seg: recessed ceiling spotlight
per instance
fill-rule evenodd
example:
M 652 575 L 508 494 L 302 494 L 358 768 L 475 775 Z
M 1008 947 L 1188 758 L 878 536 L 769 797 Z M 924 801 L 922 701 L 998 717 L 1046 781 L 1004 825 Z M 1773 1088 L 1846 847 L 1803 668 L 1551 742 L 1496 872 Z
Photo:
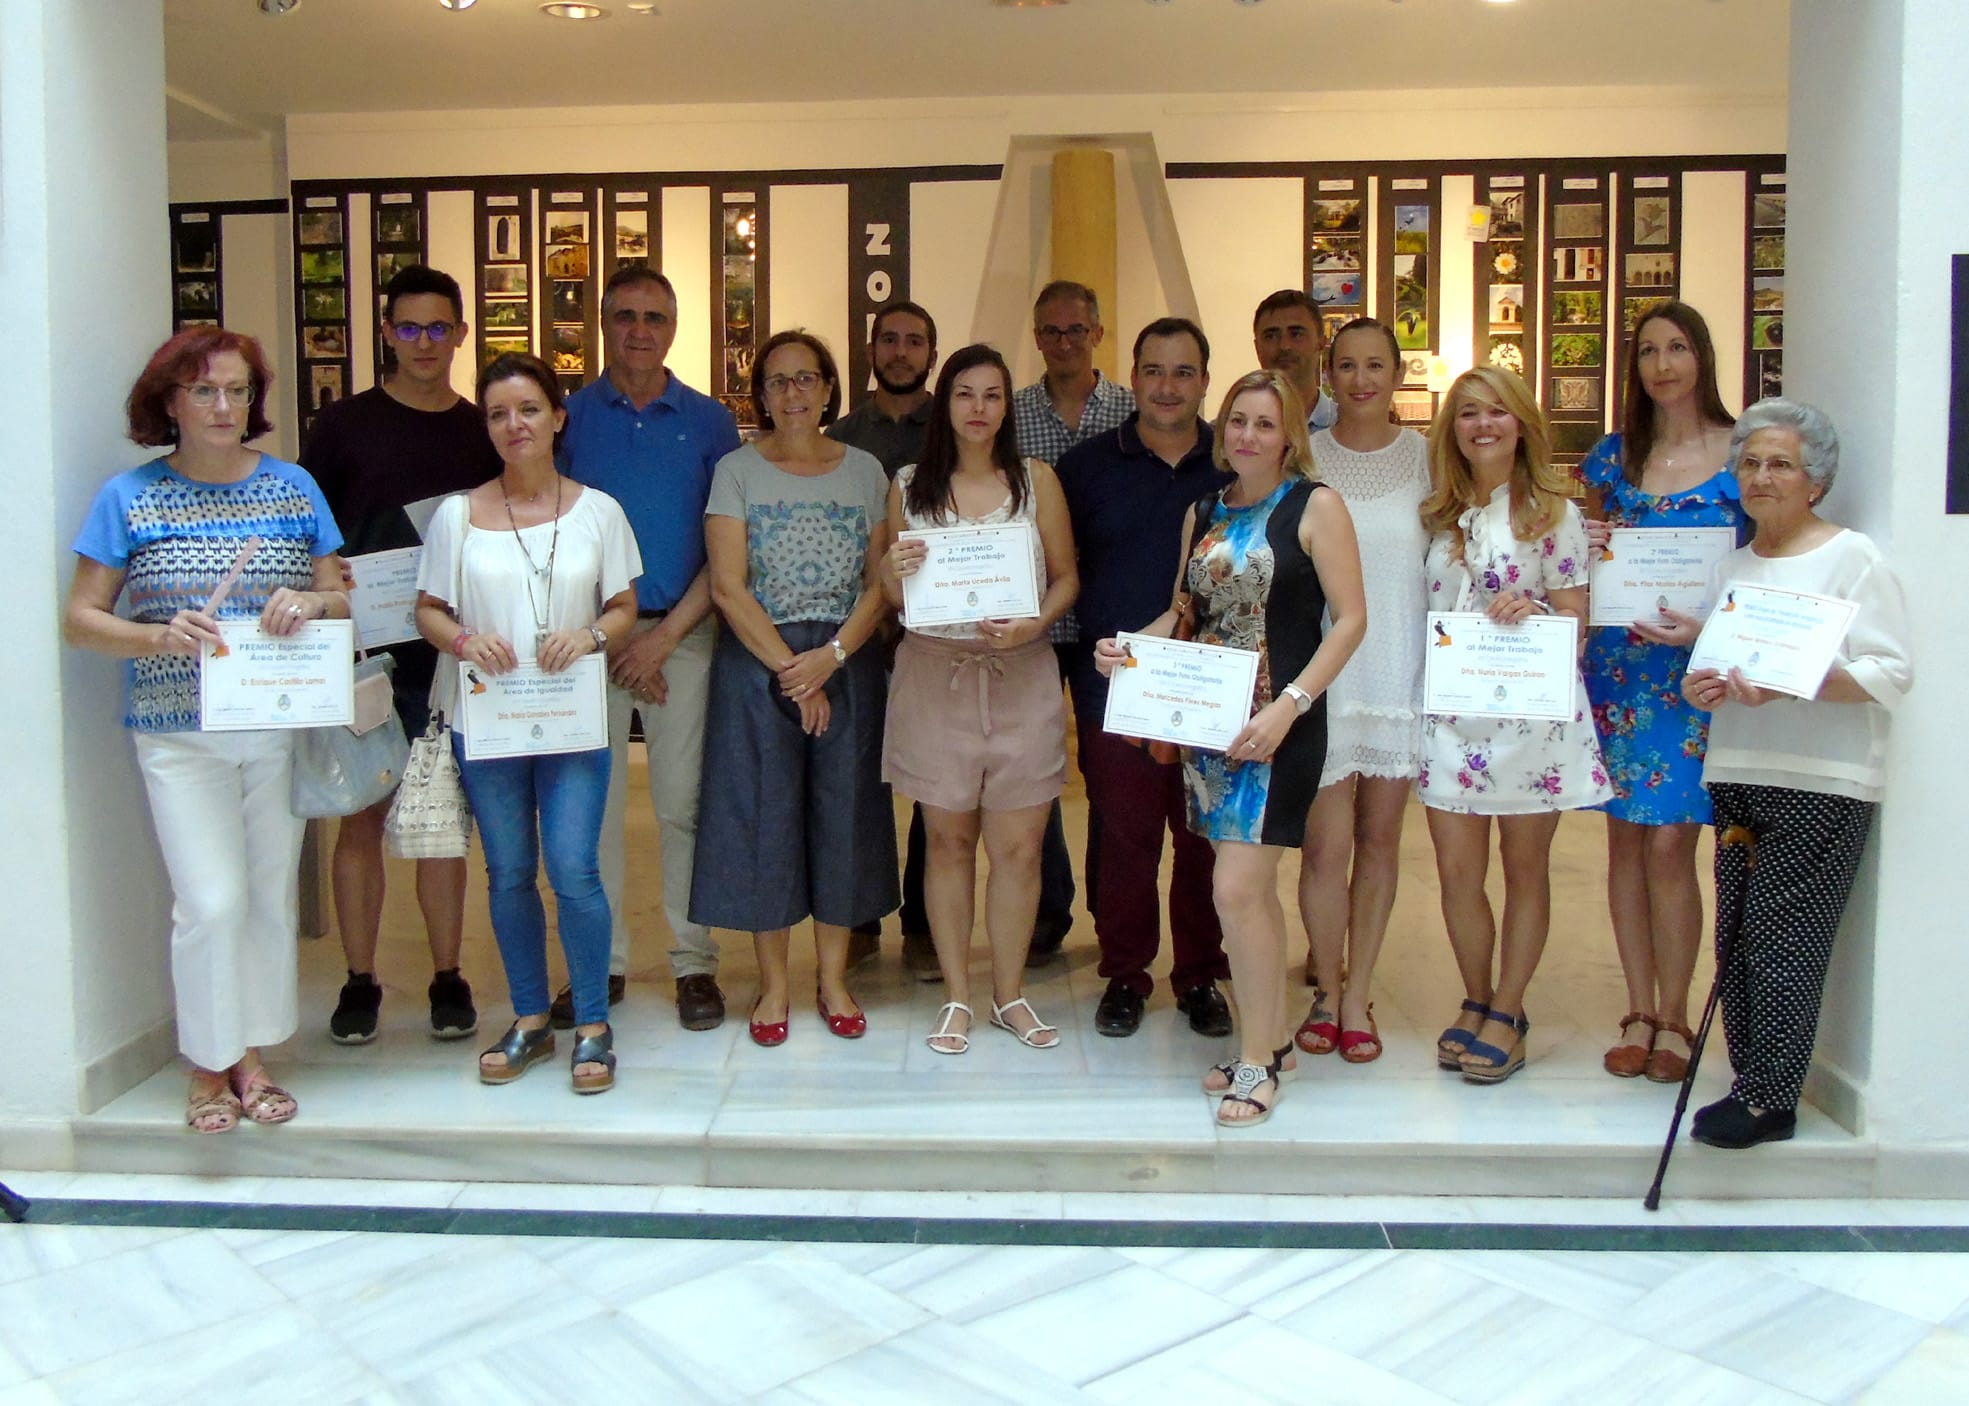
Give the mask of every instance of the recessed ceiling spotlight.
M 299 8 L 302 0 L 258 0 L 259 9 L 265 14 L 276 17 L 285 15 Z
M 997 6 L 1007 8 L 1046 8 L 1063 6 L 1071 0 L 992 0 Z
M 607 17 L 608 11 L 600 5 L 581 3 L 569 3 L 569 0 L 551 0 L 538 6 L 545 15 L 572 20 L 596 20 Z
M 630 12 L 642 16 L 648 16 L 653 17 L 659 15 L 658 6 L 650 0 L 639 0 L 639 3 L 630 3 L 627 7 Z
M 471 8 L 477 0 L 437 0 L 441 7 L 453 11 L 461 11 Z

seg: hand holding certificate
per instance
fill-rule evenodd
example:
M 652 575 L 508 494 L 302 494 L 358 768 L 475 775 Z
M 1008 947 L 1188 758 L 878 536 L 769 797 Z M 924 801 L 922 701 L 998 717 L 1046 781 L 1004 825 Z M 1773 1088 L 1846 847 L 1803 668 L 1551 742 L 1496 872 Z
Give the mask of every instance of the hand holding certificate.
M 1710 609 L 1708 586 L 1714 567 L 1736 546 L 1735 533 L 1729 528 L 1657 529 L 1613 528 L 1604 551 L 1593 553 L 1589 565 L 1589 625 L 1625 627 L 1638 622 L 1661 622 L 1664 609 L 1699 617 Z
M 469 662 L 459 662 L 458 729 L 465 738 L 465 755 L 469 760 L 594 750 L 608 745 L 605 656 L 597 652 L 579 658 L 563 670 L 549 674 L 530 661 L 498 674 Z
M 1257 652 L 1124 632 L 1115 638 L 1129 658 L 1110 673 L 1104 729 L 1112 733 L 1219 752 L 1226 751 L 1250 719 L 1259 657 Z
M 1725 582 L 1723 599 L 1704 626 L 1689 661 L 1688 670 L 1712 669 L 1725 673 L 1737 668 L 1750 683 L 1802 698 L 1815 698 L 1844 641 L 1859 607 L 1853 602 L 1754 584 Z
M 200 674 L 201 731 L 219 731 L 317 727 L 354 721 L 354 626 L 347 620 L 309 620 L 284 637 L 267 634 L 255 620 L 229 620 L 218 624 L 224 645 L 203 644 Z
M 909 530 L 899 533 L 899 541 L 921 541 L 927 549 L 917 569 L 901 577 L 904 626 L 911 628 L 972 623 L 992 619 L 1027 619 L 1039 616 L 1039 594 L 1034 566 L 1032 525 L 1026 521 L 992 526 Z
M 1478 612 L 1429 612 L 1426 625 L 1424 711 L 1436 715 L 1511 717 L 1571 721 L 1575 712 L 1574 691 L 1577 679 L 1578 621 L 1569 616 L 1535 615 L 1506 625 Z

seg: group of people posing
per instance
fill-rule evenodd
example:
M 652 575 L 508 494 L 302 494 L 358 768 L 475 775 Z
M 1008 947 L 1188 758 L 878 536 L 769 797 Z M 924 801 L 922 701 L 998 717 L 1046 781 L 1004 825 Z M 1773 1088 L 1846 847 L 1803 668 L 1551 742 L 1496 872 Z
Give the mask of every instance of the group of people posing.
M 1660 303 L 1633 329 L 1621 425 L 1586 459 L 1583 513 L 1532 392 L 1511 371 L 1481 366 L 1455 379 L 1426 437 L 1392 416 L 1404 358 L 1389 327 L 1361 317 L 1326 339 L 1317 304 L 1296 289 L 1266 297 L 1253 316 L 1257 369 L 1227 388 L 1208 422 L 1210 341 L 1192 320 L 1158 318 L 1136 336 L 1126 388 L 1093 367 L 1105 331 L 1092 290 L 1049 283 L 1033 307 L 1044 378 L 1024 389 L 989 345 L 939 356 L 932 315 L 904 301 L 876 318 L 866 350 L 871 396 L 842 417 L 843 373 L 822 341 L 797 329 L 766 340 L 751 368 L 757 437 L 667 369 L 677 294 L 657 271 L 624 267 L 604 290 L 605 375 L 568 397 L 536 358 L 504 354 L 482 369 L 473 406 L 449 389 L 450 362 L 468 333 L 456 282 L 423 266 L 399 271 L 385 294 L 394 370 L 380 386 L 324 410 L 297 466 L 245 447 L 266 430 L 267 366 L 250 337 L 190 328 L 156 352 L 129 398 L 131 437 L 167 453 L 106 483 L 81 533 L 65 622 L 70 640 L 130 661 L 128 715 L 174 893 L 172 960 L 181 1047 L 193 1068 L 187 1123 L 203 1133 L 294 1116 L 257 1052 L 294 1031 L 298 822 L 287 811 L 288 732 L 200 732 L 197 658 L 223 618 L 255 617 L 273 634 L 350 611 L 341 557 L 421 543 L 417 642 L 394 647 L 396 704 L 413 736 L 449 713 L 515 1019 L 478 1062 L 485 1083 L 516 1080 L 572 1028 L 571 1083 L 585 1093 L 615 1082 L 609 1007 L 622 999 L 628 959 L 622 828 L 632 716 L 646 739 L 680 1023 L 706 1030 L 725 1017 L 713 928 L 752 933 L 761 977 L 748 1032 L 762 1046 L 790 1038 L 790 931 L 812 920 L 819 1019 L 841 1039 L 868 1028 L 848 978 L 900 904 L 904 962 L 945 989 L 928 1048 L 961 1056 L 982 1020 L 1037 1050 L 1061 1038 L 1024 995 L 1024 971 L 1058 951 L 1075 893 L 1060 820 L 1069 692 L 1089 810 L 1083 876 L 1106 986 L 1092 1019 L 1103 1036 L 1138 1029 L 1161 942 L 1163 837 L 1174 846 L 1167 902 L 1175 1002 L 1198 1034 L 1236 1041 L 1201 1077 L 1225 1127 L 1267 1118 L 1300 1056 L 1380 1057 L 1371 982 L 1394 899 L 1408 796 L 1424 801 L 1463 1003 L 1435 1045 L 1438 1063 L 1475 1083 L 1501 1083 L 1526 1064 L 1529 990 L 1550 928 L 1549 850 L 1562 810 L 1606 811 L 1609 901 L 1631 1008 L 1604 1060 L 1609 1074 L 1679 1082 L 1689 1058 L 1688 996 L 1702 927 L 1696 838 L 1717 825 L 1717 956 L 1734 1085 L 1695 1119 L 1694 1136 L 1730 1148 L 1790 1135 L 1812 1048 L 1831 944 L 1882 786 L 1887 711 L 1912 684 L 1901 590 L 1875 545 L 1816 511 L 1838 468 L 1837 435 L 1813 407 L 1767 399 L 1733 420 L 1721 402 L 1708 328 L 1689 306 Z M 1816 699 L 1687 665 L 1702 620 L 1670 610 L 1630 628 L 1586 628 L 1588 565 L 1615 527 L 1733 528 L 1719 577 L 1854 601 L 1858 614 Z M 1572 616 L 1584 642 L 1570 719 L 1553 722 L 1424 712 L 1425 612 Z M 1123 633 L 1172 635 L 1259 655 L 1250 719 L 1224 752 L 1143 744 L 1101 726 Z M 472 760 L 446 700 L 458 659 L 495 676 L 525 663 L 553 673 L 591 652 L 607 655 L 609 748 Z M 902 629 L 896 615 L 926 547 L 909 529 L 1030 523 L 1037 616 Z M 362 1044 L 378 1032 L 382 806 L 341 821 L 332 868 L 348 972 L 329 1033 Z M 465 862 L 419 860 L 416 886 L 433 956 L 430 1027 L 440 1039 L 473 1034 L 478 1011 L 458 966 Z M 1310 1013 L 1291 1011 L 1278 862 L 1298 848 Z M 537 869 L 544 856 L 569 982 L 552 994 Z M 979 848 L 990 991 L 970 989 Z M 263 542 L 216 613 L 204 603 L 252 536 Z M 1502 924 L 1484 892 L 1495 818 L 1504 873 Z M 900 882 L 891 790 L 916 803 Z M 406 507 L 442 497 L 421 532 Z

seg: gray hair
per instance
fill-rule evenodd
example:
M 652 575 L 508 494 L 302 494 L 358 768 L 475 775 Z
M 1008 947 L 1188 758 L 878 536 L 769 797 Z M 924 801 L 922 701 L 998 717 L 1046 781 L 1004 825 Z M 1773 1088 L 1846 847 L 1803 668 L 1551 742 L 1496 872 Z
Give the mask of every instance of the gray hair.
M 1813 405 L 1779 396 L 1757 401 L 1745 409 L 1736 421 L 1730 442 L 1728 464 L 1734 472 L 1746 439 L 1763 429 L 1787 430 L 1796 434 L 1800 440 L 1803 462 L 1800 466 L 1811 483 L 1823 493 L 1830 488 L 1838 470 L 1840 453 L 1838 434 L 1826 414 Z

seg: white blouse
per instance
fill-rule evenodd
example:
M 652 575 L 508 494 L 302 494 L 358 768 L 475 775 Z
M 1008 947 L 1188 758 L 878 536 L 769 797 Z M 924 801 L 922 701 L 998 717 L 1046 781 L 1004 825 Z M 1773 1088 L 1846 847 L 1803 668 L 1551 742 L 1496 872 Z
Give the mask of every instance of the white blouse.
M 917 467 L 913 464 L 902 466 L 894 482 L 903 490 L 905 530 L 992 526 L 1021 522 L 1031 523 L 1031 542 L 1037 594 L 1042 600 L 1049 584 L 1043 545 L 1036 517 L 1036 496 L 1030 485 L 1031 459 L 1027 459 L 1028 489 L 1023 506 L 1015 513 L 1009 488 L 1000 504 L 982 517 L 965 517 L 955 512 L 944 518 L 914 513 L 907 506 L 907 490 Z M 974 640 L 981 637 L 977 623 L 909 627 L 916 633 L 955 640 Z
M 1902 586 L 1875 543 L 1857 530 L 1843 529 L 1821 545 L 1793 557 L 1762 557 L 1746 545 L 1724 559 L 1716 571 L 1717 598 L 1726 584 L 1742 582 L 1854 601 L 1860 607 L 1835 660 L 1873 700 L 1859 705 L 1780 697 L 1755 709 L 1726 702 L 1712 713 L 1703 783 L 1755 784 L 1824 793 L 1865 801 L 1879 801 L 1884 785 L 1890 711 L 1913 686 L 1909 623 Z

